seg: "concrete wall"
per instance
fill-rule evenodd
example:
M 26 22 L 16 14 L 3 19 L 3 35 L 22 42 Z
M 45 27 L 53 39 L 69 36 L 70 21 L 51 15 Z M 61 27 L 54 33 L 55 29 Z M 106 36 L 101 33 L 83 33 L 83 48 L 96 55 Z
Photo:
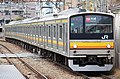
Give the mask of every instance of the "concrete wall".
M 120 10 L 116 10 L 118 11 L 115 11 L 115 23 L 114 21 L 115 25 L 115 31 L 114 29 L 115 33 L 115 67 L 116 67 L 120 68 Z

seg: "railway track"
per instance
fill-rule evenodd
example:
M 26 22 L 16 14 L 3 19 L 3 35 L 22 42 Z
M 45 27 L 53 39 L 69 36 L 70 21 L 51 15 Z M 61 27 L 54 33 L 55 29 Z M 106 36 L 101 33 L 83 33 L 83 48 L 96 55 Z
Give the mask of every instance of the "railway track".
M 17 56 L 17 58 L 16 59 L 21 62 L 23 62 L 21 63 L 25 65 L 23 66 L 25 66 L 33 72 L 34 72 L 36 76 L 35 75 L 36 79 L 52 79 L 44 75 L 38 71 L 26 62 L 21 58 Z M 14 54 L 10 49 L 5 46 L 1 44 L 0 43 L 1 49 L 0 47 L 0 52 L 6 56 L 6 59 L 10 65 L 14 65 L 19 69 L 20 72 L 20 70 L 18 66 L 16 66 L 16 63 L 12 61 L 11 62 L 12 58 L 10 58 L 5 54 L 7 53 L 4 53 L 3 49 L 2 51 L 2 47 L 3 47 L 8 50 L 11 54 Z M 23 75 L 27 78 L 25 79 L 30 79 L 24 74 Z
M 55 62 L 56 64 L 61 66 L 71 72 L 76 75 L 81 76 L 81 79 L 117 79 L 113 76 L 111 76 L 103 74 L 99 74 L 99 77 L 95 77 L 91 76 L 93 77 L 87 75 L 83 73 L 78 72 L 74 72 L 68 68 L 67 67 Z M 38 72 L 36 71 L 38 70 L 36 70 L 31 66 L 29 64 L 25 62 L 24 63 L 24 59 L 23 61 L 22 59 L 18 57 L 18 60 L 27 65 L 29 65 L 26 67 L 30 67 L 29 66 L 31 67 L 29 69 L 34 71 L 37 76 L 36 75 L 37 79 L 51 79 L 45 76 L 47 78 L 41 78 Z M 0 44 L 2 46 L 7 49 L 10 53 L 15 54 L 5 46 Z M 0 51 L 1 51 L 1 50 L 0 49 Z M 43 76 L 44 76 L 44 75 L 43 74 Z
M 116 79 L 115 76 L 112 75 L 110 76 L 104 74 L 100 74 L 102 78 L 103 79 Z
M 99 76 L 96 77 L 92 76 L 92 77 L 84 74 L 82 73 L 76 72 L 77 75 L 81 75 L 84 79 L 118 79 L 114 77 L 116 76 L 110 75 L 100 74 L 96 74 Z
M 84 79 L 117 79 L 115 76 L 107 74 L 106 76 L 106 74 L 102 74 L 102 71 L 101 73 L 97 73 L 93 75 L 92 76 L 90 75 L 91 73 L 88 74 L 86 71 L 87 74 L 80 72 L 75 72 L 73 71 L 69 68 L 59 63 L 55 62 L 54 63 L 58 65 L 60 65 L 58 66 L 65 68 L 69 73 L 69 71 L 73 74 L 79 76 L 83 77 L 81 78 Z M 52 60 L 48 59 L 48 61 L 52 62 Z M 96 75 L 97 74 L 97 77 Z M 96 77 L 95 78 L 95 76 L 96 76 Z
M 11 65 L 13 65 L 13 62 L 11 62 L 9 57 L 4 53 L 5 52 L 1 50 L 2 48 L 1 46 L 0 49 L 0 53 L 5 55 L 6 57 L 7 62 Z

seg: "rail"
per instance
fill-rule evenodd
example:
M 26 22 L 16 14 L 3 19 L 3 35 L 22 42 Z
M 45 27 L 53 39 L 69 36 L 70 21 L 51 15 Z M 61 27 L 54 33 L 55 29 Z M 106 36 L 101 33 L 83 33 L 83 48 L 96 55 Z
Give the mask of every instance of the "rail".
M 103 79 L 117 79 L 113 76 L 108 76 L 104 74 L 100 74 L 102 78 Z
M 51 79 L 46 76 L 42 74 L 30 65 L 22 59 L 16 55 L 18 59 L 19 60 L 32 71 L 36 74 L 37 74 L 36 78 L 37 76 L 37 79 Z M 12 54 L 14 54 L 11 50 L 2 44 L 0 44 L 1 46 L 5 48 Z M 8 58 L 6 54 L 5 53 L 7 61 L 12 65 L 14 65 L 14 63 L 9 60 L 9 56 Z M 2 50 L 0 50 L 1 53 L 4 54 Z

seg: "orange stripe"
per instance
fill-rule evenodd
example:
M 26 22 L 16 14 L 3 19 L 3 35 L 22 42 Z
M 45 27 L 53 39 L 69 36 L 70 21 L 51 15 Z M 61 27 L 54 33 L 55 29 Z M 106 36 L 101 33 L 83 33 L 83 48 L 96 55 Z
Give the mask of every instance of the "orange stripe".
M 78 41 L 74 41 L 70 42 L 70 48 L 75 48 L 72 46 L 76 45 L 78 49 L 79 48 L 92 48 L 90 49 L 95 48 L 107 48 L 108 43 L 110 46 L 110 48 L 114 48 L 114 42 L 112 41 L 107 41 L 109 42 L 105 41 L 106 42 L 102 41 L 97 42 L 95 41 L 84 42 Z
M 107 48 L 107 46 L 98 46 L 100 47 L 96 46 L 79 46 L 76 48 Z M 70 46 L 70 48 L 75 48 L 72 46 Z M 109 47 L 112 48 L 113 48 L 113 46 Z

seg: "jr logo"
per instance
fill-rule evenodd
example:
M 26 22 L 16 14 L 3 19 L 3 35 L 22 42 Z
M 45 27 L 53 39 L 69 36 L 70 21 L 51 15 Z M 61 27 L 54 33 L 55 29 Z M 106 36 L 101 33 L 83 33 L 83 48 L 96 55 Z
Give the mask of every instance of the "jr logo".
M 105 36 L 101 37 L 103 39 L 108 39 L 108 35 L 103 35 Z

